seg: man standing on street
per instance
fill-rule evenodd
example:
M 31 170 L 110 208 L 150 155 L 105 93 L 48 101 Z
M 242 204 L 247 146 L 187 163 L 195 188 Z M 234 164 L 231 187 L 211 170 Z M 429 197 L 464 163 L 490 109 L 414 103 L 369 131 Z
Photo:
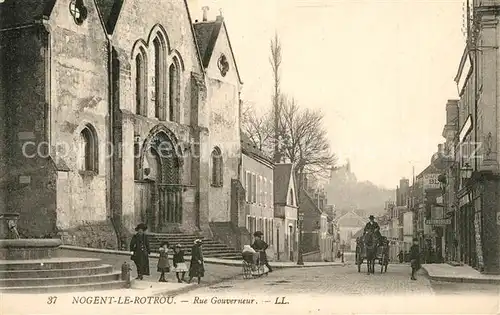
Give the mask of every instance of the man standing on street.
M 417 238 L 413 238 L 413 244 L 410 249 L 410 253 L 409 256 L 411 264 L 411 280 L 417 280 L 415 277 L 416 270 L 417 272 L 420 267 L 420 258 L 419 247 L 419 243 Z

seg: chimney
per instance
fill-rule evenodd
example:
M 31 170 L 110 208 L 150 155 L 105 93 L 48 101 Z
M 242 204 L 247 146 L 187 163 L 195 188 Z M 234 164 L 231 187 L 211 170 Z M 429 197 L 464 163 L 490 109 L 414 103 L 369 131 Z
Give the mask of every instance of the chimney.
M 216 18 L 216 21 L 221 22 L 223 21 L 222 9 L 219 9 L 219 14 Z
M 208 6 L 204 6 L 203 8 L 202 6 L 203 15 L 203 19 L 202 21 L 206 22 L 207 20 L 207 12 L 209 11 L 209 7 Z

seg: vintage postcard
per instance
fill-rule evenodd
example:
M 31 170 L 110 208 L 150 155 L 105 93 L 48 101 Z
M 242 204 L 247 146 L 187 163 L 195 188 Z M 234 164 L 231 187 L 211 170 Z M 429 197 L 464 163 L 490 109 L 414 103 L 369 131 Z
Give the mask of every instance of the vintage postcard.
M 0 314 L 496 314 L 500 312 L 500 0 L 0 0 Z

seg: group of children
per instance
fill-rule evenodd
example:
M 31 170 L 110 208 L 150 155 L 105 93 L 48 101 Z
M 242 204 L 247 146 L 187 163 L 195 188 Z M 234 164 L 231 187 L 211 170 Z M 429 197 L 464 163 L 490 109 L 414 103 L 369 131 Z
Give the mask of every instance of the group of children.
M 184 282 L 185 274 L 188 270 L 187 266 L 184 259 L 184 251 L 179 243 L 173 247 L 173 257 L 172 259 L 173 267 L 172 271 L 176 272 L 176 277 L 179 283 Z M 159 280 L 159 282 L 168 282 L 165 278 L 165 274 L 171 271 L 169 259 L 168 255 L 169 247 L 169 242 L 162 242 L 159 251 L 159 258 L 157 267 L 157 271 L 161 273 Z

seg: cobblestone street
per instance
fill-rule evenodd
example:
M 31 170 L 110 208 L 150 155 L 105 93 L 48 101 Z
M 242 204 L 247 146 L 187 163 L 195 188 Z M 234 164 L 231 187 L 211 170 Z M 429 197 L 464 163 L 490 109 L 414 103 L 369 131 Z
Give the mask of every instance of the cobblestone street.
M 342 303 L 346 303 L 345 310 L 352 312 L 370 312 L 371 308 L 366 308 L 374 299 L 380 302 L 375 302 L 377 310 L 372 309 L 372 313 L 383 312 L 406 312 L 410 309 L 414 312 L 425 314 L 437 313 L 472 314 L 489 314 L 498 313 L 500 298 L 498 286 L 493 284 L 480 284 L 446 283 L 430 281 L 420 270 L 417 281 L 409 280 L 409 265 L 389 264 L 388 273 L 381 274 L 378 267 L 373 275 L 366 275 L 366 266 L 362 267 L 362 272 L 358 273 L 356 266 L 308 268 L 278 270 L 265 277 L 248 280 L 244 280 L 240 277 L 214 285 L 193 290 L 181 297 L 192 299 L 197 296 L 206 297 L 218 297 L 263 296 L 268 297 L 268 303 L 274 304 L 276 298 L 286 297 L 294 307 L 290 311 L 297 312 L 297 299 L 301 300 L 305 297 L 318 298 L 326 296 L 330 299 L 335 296 L 342 296 Z M 318 310 L 330 310 L 322 298 Z M 351 299 L 358 301 L 350 304 Z M 341 311 L 336 308 L 335 312 Z

